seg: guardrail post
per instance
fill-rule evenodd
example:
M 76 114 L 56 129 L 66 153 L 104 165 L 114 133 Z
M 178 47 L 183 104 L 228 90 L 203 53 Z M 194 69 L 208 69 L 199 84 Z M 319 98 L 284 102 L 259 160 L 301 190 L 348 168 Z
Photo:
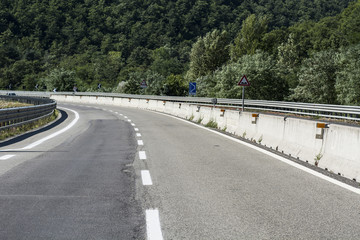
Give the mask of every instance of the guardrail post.
M 225 111 L 225 109 L 221 109 L 220 112 L 221 112 L 220 117 L 224 117 L 226 109 Z
M 320 133 L 317 133 L 315 137 L 317 139 L 323 139 L 324 135 L 325 129 L 328 128 L 328 124 L 324 123 L 317 123 L 316 126 L 317 129 L 320 129 Z
M 256 124 L 259 116 L 259 114 L 252 114 L 252 119 L 253 117 L 252 124 Z

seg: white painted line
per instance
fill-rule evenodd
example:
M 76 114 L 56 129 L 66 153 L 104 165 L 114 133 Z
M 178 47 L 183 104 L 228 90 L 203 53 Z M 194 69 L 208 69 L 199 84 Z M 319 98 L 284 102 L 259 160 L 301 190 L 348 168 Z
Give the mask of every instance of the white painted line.
M 147 234 L 147 240 L 163 240 L 163 236 L 162 235 L 160 222 L 159 213 L 158 209 L 149 209 L 147 210 L 146 211 L 146 216 Z
M 144 145 L 143 140 L 137 140 L 138 145 L 140 146 Z
M 11 158 L 15 156 L 16 155 L 5 155 L 1 157 L 0 156 L 0 160 L 6 160 Z
M 133 120 L 128 119 L 128 122 L 131 122 Z
M 115 114 L 120 114 L 117 112 L 115 112 Z
M 78 113 L 76 111 L 66 108 L 61 107 L 61 109 L 64 109 L 72 112 L 75 114 L 75 118 L 69 125 L 62 129 L 48 136 L 33 143 L 21 149 L 23 150 L 32 149 L 32 148 L 41 144 L 46 141 L 59 135 L 63 133 L 68 130 L 76 124 L 79 119 L 80 118 Z
M 123 117 L 127 119 L 129 117 L 125 116 Z
M 168 115 L 163 113 L 155 112 L 155 113 L 170 117 L 184 122 L 197 127 L 209 131 L 213 133 L 221 136 L 233 141 L 244 145 L 255 150 L 272 157 L 285 163 L 301 170 L 308 173 L 320 178 L 336 185 L 360 195 L 360 189 L 351 186 L 332 178 L 315 171 L 304 166 L 296 163 L 292 161 L 280 156 L 265 150 L 261 148 L 232 137 L 224 134 L 205 127 L 188 121 L 177 117 Z
M 146 160 L 147 159 L 145 151 L 139 151 L 139 156 L 140 160 Z
M 135 126 L 137 126 L 133 123 L 130 125 Z
M 138 128 L 134 128 L 135 131 L 139 131 L 139 129 Z
M 141 137 L 141 133 L 136 133 L 137 138 L 138 137 Z
M 123 116 L 123 114 L 120 114 L 120 116 Z
M 142 182 L 144 186 L 148 186 L 153 185 L 152 180 L 150 174 L 151 173 L 147 170 L 142 170 L 141 172 Z

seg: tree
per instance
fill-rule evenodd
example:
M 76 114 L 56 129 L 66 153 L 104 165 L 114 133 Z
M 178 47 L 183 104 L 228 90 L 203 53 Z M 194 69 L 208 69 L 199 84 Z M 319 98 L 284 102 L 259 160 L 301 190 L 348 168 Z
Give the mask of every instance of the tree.
M 181 74 L 183 71 L 183 64 L 179 61 L 173 48 L 171 48 L 167 46 L 163 46 L 154 50 L 153 49 L 152 56 L 153 61 L 150 67 L 151 70 L 160 74 L 165 77 L 166 77 L 172 74 Z
M 360 105 L 360 44 L 346 48 L 342 48 L 337 61 L 338 61 L 337 65 L 339 66 L 338 72 L 336 74 L 336 80 L 335 89 L 337 94 L 337 98 L 338 102 L 342 104 L 353 105 Z
M 329 50 L 316 53 L 310 58 L 303 61 L 300 71 L 298 75 L 299 81 L 299 85 L 295 88 L 294 93 L 291 98 L 298 101 L 329 104 L 333 104 L 337 102 L 336 92 L 335 91 L 336 73 L 338 67 L 336 63 L 336 56 L 335 51 Z
M 275 100 L 283 100 L 288 93 L 288 86 L 286 82 L 279 73 L 278 69 L 276 67 L 276 62 L 274 58 L 268 54 L 260 51 L 258 51 L 252 55 L 245 55 L 240 58 L 238 62 L 229 64 L 230 65 L 225 66 L 214 73 L 215 82 L 217 83 L 215 87 L 216 96 L 223 98 L 242 98 L 242 93 L 241 89 L 237 84 L 242 76 L 245 74 L 252 86 L 246 88 L 246 98 L 254 99 Z
M 56 91 L 72 91 L 73 88 L 75 84 L 75 72 L 73 71 L 66 70 L 62 68 L 58 69 L 54 69 L 44 78 L 42 80 L 47 89 L 50 90 L 56 89 Z
M 207 33 L 205 37 L 200 37 L 193 46 L 190 55 L 190 64 L 189 69 L 186 76 L 187 80 L 191 81 L 195 81 L 198 77 L 204 76 L 214 71 L 221 66 L 226 63 L 229 59 L 229 45 L 230 39 L 228 33 L 225 31 L 214 30 L 214 31 Z
M 256 50 L 261 49 L 262 47 L 262 39 L 267 31 L 268 27 L 268 20 L 265 16 L 259 17 L 255 16 L 257 15 L 252 14 L 243 21 L 241 30 L 235 39 L 233 44 L 231 48 L 231 57 L 234 62 L 238 60 L 241 56 L 249 54 L 255 54 Z
M 157 95 L 165 95 L 164 90 L 165 79 L 164 76 L 160 75 L 159 73 L 155 72 L 149 70 L 145 72 L 140 70 L 135 70 L 134 68 L 134 71 L 130 72 L 128 82 L 127 80 L 125 84 L 122 88 L 121 91 L 122 91 L 129 94 L 136 94 Z M 145 81 L 147 85 L 147 87 L 143 89 L 139 85 L 144 81 Z
M 345 37 L 349 45 L 360 43 L 360 1 L 358 0 L 353 2 L 349 4 L 349 7 L 344 10 L 340 15 L 341 19 L 340 20 L 340 30 L 341 32 Z
M 302 60 L 300 56 L 301 52 L 300 45 L 295 42 L 294 35 L 290 32 L 287 42 L 283 43 L 278 46 L 277 65 L 278 68 L 280 72 L 279 73 L 286 77 L 288 84 L 291 89 L 293 89 L 298 85 L 298 81 L 297 74 Z
M 172 75 L 168 76 L 163 86 L 163 94 L 169 96 L 184 96 L 187 94 L 188 90 L 188 88 L 184 79 L 181 75 L 176 75 L 170 74 Z

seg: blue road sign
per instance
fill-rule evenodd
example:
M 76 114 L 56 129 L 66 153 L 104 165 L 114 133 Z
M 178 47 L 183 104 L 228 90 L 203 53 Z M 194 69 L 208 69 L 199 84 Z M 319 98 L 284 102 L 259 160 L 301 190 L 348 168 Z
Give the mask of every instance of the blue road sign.
M 196 82 L 190 82 L 189 85 L 189 95 L 196 95 Z

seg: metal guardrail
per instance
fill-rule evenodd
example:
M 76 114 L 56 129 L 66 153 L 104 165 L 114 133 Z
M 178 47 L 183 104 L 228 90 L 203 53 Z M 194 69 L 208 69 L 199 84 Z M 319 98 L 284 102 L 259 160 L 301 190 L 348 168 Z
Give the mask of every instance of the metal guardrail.
M 56 108 L 56 102 L 48 98 L 42 98 L 18 96 L 0 96 L 0 99 L 11 101 L 15 101 L 25 103 L 32 104 L 33 106 L 0 109 L 0 130 L 4 130 L 8 128 L 14 127 L 38 120 L 44 117 L 51 115 Z
M 244 104 L 245 110 L 252 111 L 265 111 L 277 113 L 293 114 L 306 116 L 321 117 L 333 119 L 339 119 L 356 121 L 360 121 L 360 106 L 338 105 L 321 104 L 288 102 L 257 100 L 245 100 Z M 117 97 L 133 99 L 144 99 L 165 101 L 174 102 L 184 102 L 192 104 L 197 104 L 221 107 L 228 107 L 241 110 L 242 106 L 242 99 L 226 99 L 220 98 L 216 99 L 216 105 L 213 98 L 185 97 L 157 96 L 149 95 L 134 95 L 126 94 L 104 93 L 80 93 L 64 92 L 62 93 L 50 93 L 54 95 L 58 94 L 63 95 L 92 96 L 113 97 Z
M 323 117 L 333 119 L 340 119 L 356 121 L 360 121 L 360 106 L 336 105 L 288 102 L 272 101 L 258 100 L 245 100 L 244 104 L 245 110 L 252 111 L 267 111 L 277 113 L 293 114 L 317 117 Z M 56 93 L 50 92 L 15 92 L 20 95 L 47 97 L 58 94 L 63 95 L 89 96 L 116 97 L 135 99 L 142 99 L 157 100 L 173 102 L 184 102 L 192 104 L 210 105 L 214 107 L 213 98 L 185 97 L 160 96 L 148 95 L 142 95 L 120 94 L 113 93 L 85 92 L 79 92 L 75 93 L 71 92 L 60 92 Z M 218 98 L 216 105 L 218 107 L 229 107 L 241 110 L 242 106 L 242 99 L 226 99 Z M 1 94 L 9 91 L 0 91 Z

